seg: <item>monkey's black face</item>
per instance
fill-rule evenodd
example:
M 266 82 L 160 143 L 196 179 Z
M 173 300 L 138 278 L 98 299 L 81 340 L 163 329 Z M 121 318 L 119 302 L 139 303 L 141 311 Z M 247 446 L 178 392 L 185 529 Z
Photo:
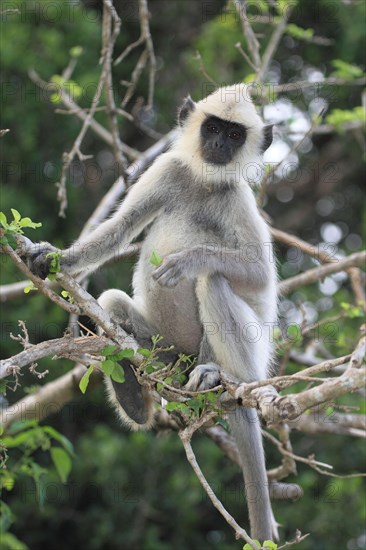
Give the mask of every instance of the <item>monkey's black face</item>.
M 238 150 L 245 143 L 247 132 L 245 126 L 227 121 L 214 116 L 208 116 L 201 126 L 201 145 L 202 155 L 205 162 L 213 164 L 224 165 L 233 160 L 235 154 Z

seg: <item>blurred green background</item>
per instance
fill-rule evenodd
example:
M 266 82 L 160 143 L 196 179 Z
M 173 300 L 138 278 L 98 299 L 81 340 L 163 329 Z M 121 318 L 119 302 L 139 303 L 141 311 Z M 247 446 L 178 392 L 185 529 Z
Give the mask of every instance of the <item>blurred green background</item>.
M 32 550 L 115 549 L 138 550 L 233 549 L 242 547 L 203 493 L 184 456 L 180 442 L 174 433 L 125 433 L 105 402 L 104 389 L 99 385 L 46 420 L 74 443 L 76 456 L 68 482 L 61 484 L 46 452 L 40 448 L 32 454 L 43 470 L 40 499 L 28 471 L 19 472 L 13 490 L 3 490 L 3 497 L 14 515 L 5 524 L 18 539 L 12 548 L 21 550 L 20 540 Z M 72 163 L 67 185 L 69 202 L 66 219 L 59 218 L 55 184 L 60 177 L 63 152 L 70 150 L 81 124 L 77 117 L 54 112 L 63 106 L 53 103 L 29 78 L 28 71 L 34 68 L 45 81 L 63 72 L 77 46 L 83 48 L 72 78 L 76 85 L 78 105 L 88 108 L 100 72 L 101 0 L 3 1 L 0 10 L 19 7 L 20 14 L 3 13 L 1 40 L 1 127 L 12 130 L 1 141 L 2 210 L 8 214 L 11 207 L 43 224 L 41 229 L 27 233 L 33 240 L 46 240 L 65 248 L 75 237 L 115 178 L 112 150 L 90 131 L 82 144 L 82 153 L 95 155 L 91 161 Z M 327 122 L 335 123 L 335 131 L 317 133 L 290 157 L 292 169 L 275 175 L 268 189 L 265 207 L 275 227 L 295 234 L 314 244 L 323 244 L 342 256 L 362 249 L 364 134 L 359 130 L 342 130 L 342 123 L 361 103 L 361 87 L 336 85 L 273 97 L 262 113 L 268 121 L 276 123 L 276 137 L 266 161 L 276 162 L 306 130 L 313 114 L 326 107 Z M 234 45 L 244 41 L 239 20 L 231 4 L 225 12 L 225 1 L 149 0 L 151 29 L 158 65 L 154 111 L 144 123 L 163 134 L 174 125 L 177 107 L 187 93 L 200 100 L 209 86 L 195 54 L 199 51 L 207 73 L 220 85 L 249 79 L 252 72 Z M 351 78 L 349 65 L 364 66 L 365 1 L 299 0 L 290 19 L 294 27 L 283 38 L 270 67 L 268 81 L 275 83 L 340 76 Z M 301 484 L 305 496 L 296 502 L 274 502 L 274 508 L 283 541 L 292 539 L 297 528 L 312 535 L 297 547 L 302 550 L 357 549 L 366 547 L 364 482 L 361 478 L 341 479 L 323 477 L 305 465 L 299 464 L 298 477 L 287 480 Z M 18 332 L 17 319 L 26 321 L 32 343 L 61 336 L 67 325 L 67 315 L 41 296 L 24 296 L 2 304 L 1 341 L 3 358 L 21 350 L 8 334 Z M 318 284 L 303 288 L 280 303 L 283 323 L 298 322 L 300 301 L 310 322 L 339 313 L 342 303 L 352 303 L 349 285 L 340 273 Z M 205 473 L 227 508 L 243 524 L 247 517 L 240 473 L 206 437 L 195 437 L 194 444 Z M 318 460 L 333 464 L 335 473 L 346 474 L 361 471 L 365 463 L 365 445 L 360 439 L 338 436 L 315 437 L 293 432 L 292 439 L 295 453 L 306 456 L 315 453 Z M 96 296 L 108 287 L 119 287 L 129 291 L 133 264 L 132 260 L 103 268 L 93 275 L 90 291 Z M 114 1 L 123 23 L 115 51 L 117 55 L 139 36 L 138 4 L 134 1 Z M 342 356 L 354 348 L 360 319 L 342 320 L 331 341 L 321 341 L 326 353 Z M 290 255 L 292 250 L 277 244 L 280 275 L 287 278 L 313 265 L 309 258 Z M 154 140 L 122 118 L 119 125 L 123 141 L 143 152 Z M 122 100 L 124 89 L 120 82 L 129 79 L 141 50 L 137 50 L 113 70 L 116 102 Z M 265 1 L 249 2 L 252 19 L 262 44 L 267 44 L 270 33 L 258 16 L 271 18 Z M 42 360 L 39 366 L 50 369 L 46 382 L 69 370 L 72 362 Z M 34 391 L 35 378 L 25 371 L 20 388 L 5 397 L 12 404 L 27 391 Z M 2 255 L 2 284 L 22 280 L 22 274 Z M 148 74 L 144 72 L 128 109 L 133 110 L 137 97 L 147 98 Z M 275 466 L 281 458 L 272 446 L 266 445 L 268 465 Z M 8 469 L 15 468 L 21 450 L 9 449 Z M 343 403 L 362 408 L 362 397 L 343 398 Z M 96 119 L 106 125 L 104 113 L 97 113 Z M 313 37 L 326 37 L 325 46 Z M 290 369 L 299 368 L 290 362 Z

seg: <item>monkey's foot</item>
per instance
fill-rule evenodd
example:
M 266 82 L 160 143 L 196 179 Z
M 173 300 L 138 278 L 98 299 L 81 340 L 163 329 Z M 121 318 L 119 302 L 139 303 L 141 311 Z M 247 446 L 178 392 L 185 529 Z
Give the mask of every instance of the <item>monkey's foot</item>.
M 214 363 L 208 363 L 202 364 L 196 366 L 190 375 L 189 380 L 185 387 L 189 391 L 201 391 L 209 389 L 214 387 L 220 384 L 220 370 L 218 365 Z

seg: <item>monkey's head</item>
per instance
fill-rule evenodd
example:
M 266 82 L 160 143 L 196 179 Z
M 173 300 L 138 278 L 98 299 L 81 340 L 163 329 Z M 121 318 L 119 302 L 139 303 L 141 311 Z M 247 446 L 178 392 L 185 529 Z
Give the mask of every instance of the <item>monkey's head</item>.
M 261 157 L 272 141 L 272 126 L 265 126 L 257 113 L 250 96 L 250 89 L 248 85 L 237 84 L 231 86 L 220 88 L 202 100 L 196 103 L 189 97 L 185 99 L 179 111 L 178 120 L 181 132 L 177 142 L 176 150 L 190 166 L 196 177 L 206 177 L 216 181 L 238 179 L 238 170 L 245 180 L 245 167 L 261 166 Z

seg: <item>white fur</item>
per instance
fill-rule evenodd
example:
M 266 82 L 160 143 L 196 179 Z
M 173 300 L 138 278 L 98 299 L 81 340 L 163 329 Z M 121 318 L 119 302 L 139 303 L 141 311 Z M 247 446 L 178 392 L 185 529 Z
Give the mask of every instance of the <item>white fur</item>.
M 263 139 L 263 124 L 250 97 L 250 86 L 243 84 L 236 84 L 231 86 L 221 88 L 195 104 L 195 110 L 190 113 L 180 134 L 177 138 L 172 148 L 174 155 L 190 166 L 196 178 L 204 182 L 209 180 L 217 183 L 226 182 L 238 182 L 243 179 L 248 183 L 259 183 L 264 170 L 260 152 Z M 242 147 L 231 162 L 224 166 L 215 165 L 204 162 L 200 152 L 200 128 L 207 116 L 215 116 L 224 120 L 243 124 L 247 130 L 247 136 L 244 147 Z

